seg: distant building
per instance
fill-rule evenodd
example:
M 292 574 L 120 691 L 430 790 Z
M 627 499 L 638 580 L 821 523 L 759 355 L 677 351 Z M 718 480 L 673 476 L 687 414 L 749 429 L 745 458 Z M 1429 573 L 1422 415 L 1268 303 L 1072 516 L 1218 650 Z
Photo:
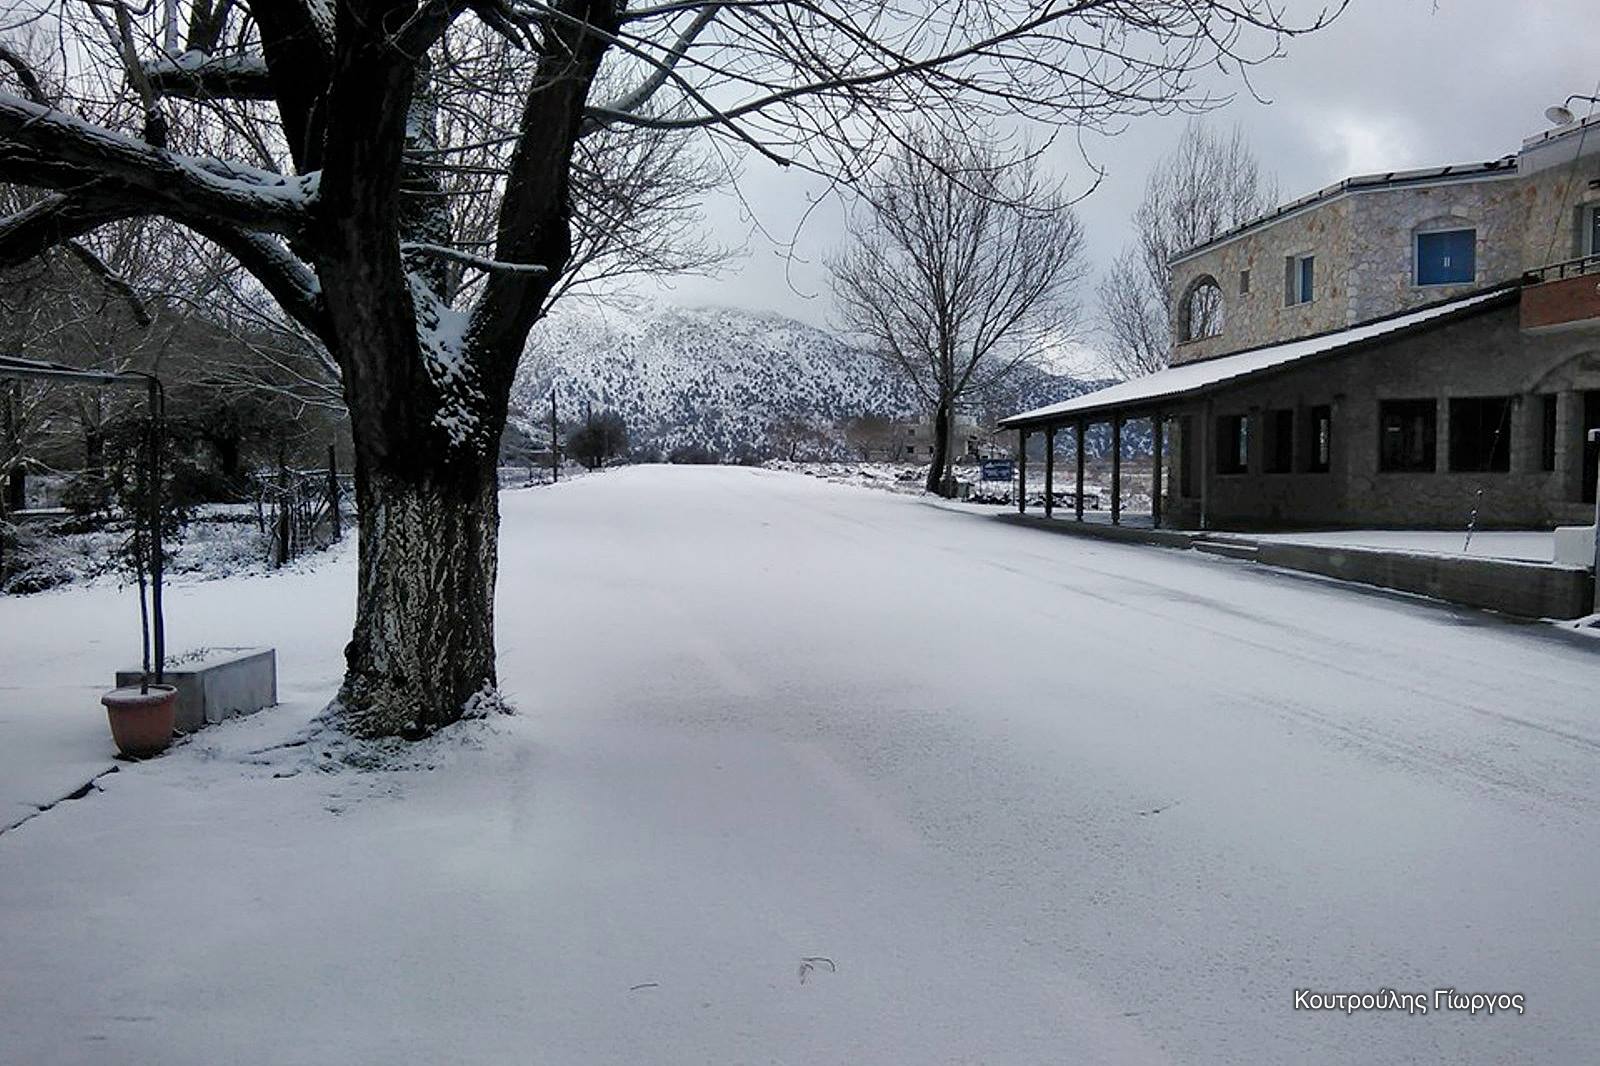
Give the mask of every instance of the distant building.
M 988 457 L 995 449 L 991 440 L 992 434 L 984 432 L 976 415 L 959 413 L 954 416 L 950 444 L 950 456 L 953 463 Z M 906 461 L 922 462 L 931 461 L 934 454 L 936 428 L 934 419 L 927 414 L 905 424 L 902 454 Z
M 1491 162 L 1349 178 L 1179 255 L 1172 263 L 1175 333 L 1169 370 L 1001 420 L 1003 428 L 1054 433 L 1084 423 L 1154 418 L 1164 483 L 1155 507 L 1163 524 L 1184 528 L 1462 525 L 1475 510 L 1480 526 L 1549 526 L 1592 518 L 1598 449 L 1584 440 L 1587 428 L 1600 428 L 1600 117 L 1528 138 L 1519 152 Z

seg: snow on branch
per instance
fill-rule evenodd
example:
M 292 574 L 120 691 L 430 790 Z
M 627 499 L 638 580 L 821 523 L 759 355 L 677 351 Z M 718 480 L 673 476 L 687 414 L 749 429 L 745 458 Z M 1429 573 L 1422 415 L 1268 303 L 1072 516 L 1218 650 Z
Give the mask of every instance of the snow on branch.
M 241 54 L 216 56 L 192 50 L 175 57 L 164 57 L 141 64 L 144 74 L 153 88 L 167 95 L 190 99 L 270 100 L 273 94 L 268 68 L 264 59 L 258 56 Z
M 73 189 L 96 179 L 110 179 L 151 200 L 153 213 L 169 213 L 178 217 L 202 215 L 252 229 L 296 235 L 309 223 L 309 203 L 316 191 L 318 174 L 299 178 L 216 159 L 190 156 L 159 148 L 134 138 L 91 125 L 67 113 L 0 92 L 0 178 L 31 186 Z
M 638 112 L 672 77 L 675 69 L 695 40 L 715 19 L 718 9 L 715 4 L 709 4 L 700 10 L 679 35 L 662 59 L 655 61 L 655 68 L 649 76 L 632 90 L 597 108 L 602 114 L 632 114 Z
M 438 257 L 460 263 L 469 268 L 485 272 L 512 273 L 534 275 L 544 275 L 550 273 L 550 267 L 543 265 L 505 262 L 442 245 L 425 242 L 407 241 L 401 243 L 401 250 L 405 253 Z

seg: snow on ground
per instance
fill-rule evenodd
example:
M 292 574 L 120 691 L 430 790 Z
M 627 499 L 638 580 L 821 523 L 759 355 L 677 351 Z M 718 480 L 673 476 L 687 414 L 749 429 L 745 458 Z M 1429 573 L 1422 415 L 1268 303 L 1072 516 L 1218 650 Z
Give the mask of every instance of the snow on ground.
M 137 591 L 108 580 L 77 588 L 62 587 L 24 597 L 0 597 L 0 817 L 0 829 L 8 828 L 82 786 L 90 777 L 117 765 L 104 709 L 98 702 L 119 669 L 136 669 L 141 659 Z M 264 572 L 217 582 L 179 577 L 165 589 L 168 655 L 174 659 L 194 649 L 268 643 L 278 647 L 280 709 L 305 717 L 328 701 L 341 676 L 339 658 L 354 615 L 355 539 L 348 538 L 329 553 L 306 556 L 279 573 Z
M 317 739 L 287 748 L 336 683 L 355 558 L 289 577 L 194 583 L 173 599 L 181 643 L 278 643 L 285 707 L 217 727 L 0 836 L 0 1060 L 24 1063 L 681 1063 L 694 1062 L 1579 1063 L 1600 1057 L 1594 887 L 1600 874 L 1596 644 L 1558 630 L 1359 591 L 1210 556 L 1041 534 L 905 498 L 760 469 L 647 466 L 505 497 L 499 608 L 501 680 L 522 713 L 456 728 L 397 757 Z M 129 624 L 127 605 L 95 586 L 0 602 L 0 676 L 21 681 L 32 703 L 103 721 L 90 703 Z M 1293 992 L 1424 991 L 1525 994 L 1527 1014 L 1295 1012 Z
M 1475 531 L 1468 542 L 1466 531 L 1462 530 L 1351 530 L 1272 534 L 1249 534 L 1250 539 L 1339 546 L 1364 547 L 1436 554 L 1468 555 L 1549 563 L 1553 559 L 1554 535 L 1551 531 L 1523 530 L 1499 530 Z

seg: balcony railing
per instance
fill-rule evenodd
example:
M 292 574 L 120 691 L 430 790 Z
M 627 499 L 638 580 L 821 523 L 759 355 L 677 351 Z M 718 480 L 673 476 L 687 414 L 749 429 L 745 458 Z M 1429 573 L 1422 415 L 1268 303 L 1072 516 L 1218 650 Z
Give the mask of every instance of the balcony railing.
M 1600 324 L 1600 253 L 1560 262 L 1524 272 L 1520 304 L 1521 329 L 1536 333 L 1558 329 L 1579 327 L 1590 328 Z
M 1524 284 L 1535 284 L 1600 273 L 1600 253 L 1581 257 L 1532 269 L 1524 272 L 1523 279 Z

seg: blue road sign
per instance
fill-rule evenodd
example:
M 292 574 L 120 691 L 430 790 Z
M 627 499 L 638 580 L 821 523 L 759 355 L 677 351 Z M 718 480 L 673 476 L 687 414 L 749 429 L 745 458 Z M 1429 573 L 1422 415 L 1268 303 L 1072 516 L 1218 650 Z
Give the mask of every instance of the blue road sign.
M 1015 475 L 1015 464 L 1013 459 L 990 459 L 980 461 L 980 479 L 984 481 L 1010 481 Z

